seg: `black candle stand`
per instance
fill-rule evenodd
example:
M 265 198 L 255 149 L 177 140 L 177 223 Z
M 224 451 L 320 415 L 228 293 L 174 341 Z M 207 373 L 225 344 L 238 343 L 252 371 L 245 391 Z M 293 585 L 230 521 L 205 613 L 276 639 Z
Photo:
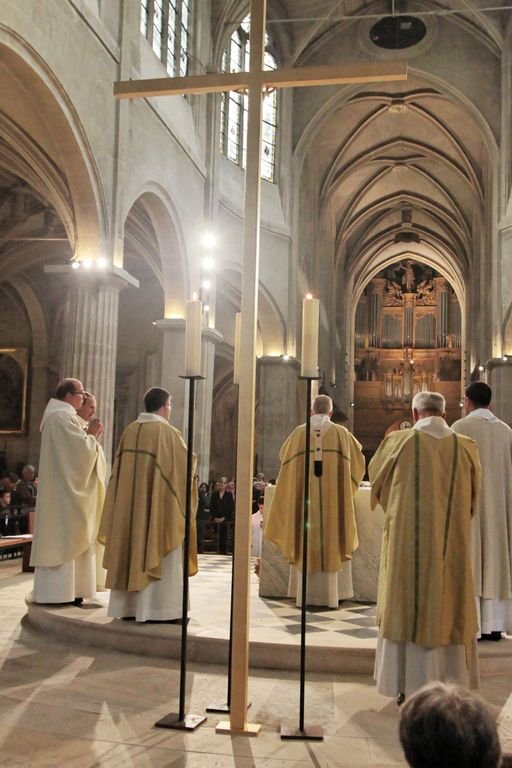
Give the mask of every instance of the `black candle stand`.
M 187 444 L 185 531 L 183 549 L 183 589 L 181 635 L 180 691 L 179 704 L 179 713 L 170 713 L 155 723 L 155 727 L 189 731 L 194 730 L 207 719 L 204 715 L 185 714 L 186 680 L 188 608 L 189 598 L 189 562 L 192 492 L 193 438 L 195 398 L 195 383 L 205 377 L 197 375 L 179 377 L 189 381 L 188 437 Z
M 301 633 L 300 672 L 299 725 L 296 729 L 282 725 L 280 735 L 282 740 L 323 740 L 323 730 L 321 726 L 315 725 L 305 727 L 304 718 L 305 690 L 306 627 L 307 580 L 308 562 L 308 537 L 309 515 L 309 484 L 311 415 L 311 397 L 312 381 L 320 379 L 317 377 L 299 376 L 299 378 L 305 380 L 307 385 L 306 398 L 306 425 L 304 463 L 304 501 L 303 524 L 302 568 Z

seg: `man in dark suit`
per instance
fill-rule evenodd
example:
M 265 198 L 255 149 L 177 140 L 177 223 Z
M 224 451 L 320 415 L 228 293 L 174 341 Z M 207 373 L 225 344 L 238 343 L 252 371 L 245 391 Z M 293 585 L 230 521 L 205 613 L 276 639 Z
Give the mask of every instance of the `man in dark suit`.
M 235 508 L 235 504 L 232 494 L 226 490 L 227 482 L 227 477 L 222 477 L 216 482 L 216 487 L 210 498 L 210 516 L 213 521 L 219 524 L 218 528 L 219 532 L 219 552 L 222 554 L 227 554 L 228 523 L 234 520 Z

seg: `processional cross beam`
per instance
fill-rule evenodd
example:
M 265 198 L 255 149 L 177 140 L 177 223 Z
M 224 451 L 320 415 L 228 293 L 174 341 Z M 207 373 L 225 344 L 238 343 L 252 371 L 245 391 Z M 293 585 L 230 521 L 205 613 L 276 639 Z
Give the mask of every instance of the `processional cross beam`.
M 237 462 L 236 486 L 237 490 L 233 607 L 233 626 L 231 680 L 232 684 L 230 722 L 219 726 L 217 730 L 251 735 L 259 731 L 259 726 L 247 723 L 249 639 L 250 527 L 254 449 L 254 429 L 258 285 L 259 279 L 260 183 L 262 96 L 268 89 L 407 80 L 406 62 L 385 62 L 347 66 L 318 66 L 264 70 L 266 14 L 266 0 L 251 0 L 250 65 L 248 72 L 204 74 L 205 75 L 118 82 L 114 84 L 114 96 L 119 99 L 140 98 L 246 90 L 248 94 L 248 113 L 244 213 L 241 313 Z

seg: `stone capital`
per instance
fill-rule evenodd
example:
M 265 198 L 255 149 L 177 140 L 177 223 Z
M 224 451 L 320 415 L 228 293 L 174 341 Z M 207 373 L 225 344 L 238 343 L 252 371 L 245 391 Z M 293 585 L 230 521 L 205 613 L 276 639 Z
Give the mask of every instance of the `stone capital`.
M 139 288 L 139 281 L 124 269 L 116 266 L 112 266 L 105 270 L 92 267 L 89 269 L 82 267 L 78 268 L 74 268 L 72 264 L 58 264 L 54 265 L 46 265 L 44 269 L 45 273 L 58 275 L 67 279 L 75 286 L 105 285 L 120 289 L 124 288 L 128 285 Z
M 281 355 L 273 356 L 262 356 L 258 358 L 258 362 L 260 365 L 271 366 L 281 366 L 285 365 L 298 370 L 300 369 L 300 361 L 296 358 L 290 356 L 287 360 Z
M 154 321 L 154 325 L 160 330 L 164 332 L 169 331 L 181 331 L 185 329 L 185 318 L 162 318 Z

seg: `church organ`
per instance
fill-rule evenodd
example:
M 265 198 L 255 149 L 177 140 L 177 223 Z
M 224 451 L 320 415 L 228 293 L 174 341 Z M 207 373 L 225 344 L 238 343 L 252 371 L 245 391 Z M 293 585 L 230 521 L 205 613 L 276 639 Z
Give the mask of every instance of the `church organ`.
M 446 397 L 449 422 L 460 416 L 461 348 L 461 316 L 459 302 L 448 281 L 428 266 L 406 259 L 385 269 L 369 282 L 357 305 L 355 319 L 354 392 L 354 432 L 366 448 L 375 449 L 386 431 L 402 421 L 410 418 L 410 405 L 416 392 L 428 390 L 439 391 Z

